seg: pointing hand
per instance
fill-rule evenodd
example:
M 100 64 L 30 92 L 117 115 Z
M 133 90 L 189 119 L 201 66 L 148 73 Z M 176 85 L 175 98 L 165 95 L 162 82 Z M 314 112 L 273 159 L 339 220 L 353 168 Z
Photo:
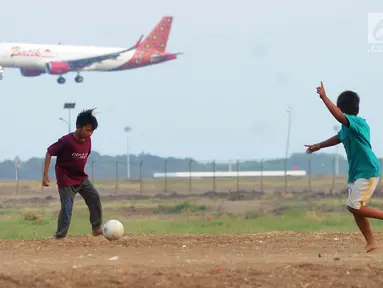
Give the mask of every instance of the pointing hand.
M 320 98 L 322 98 L 326 97 L 326 94 L 325 89 L 323 85 L 323 83 L 321 80 L 321 84 L 318 88 L 317 86 L 317 92 L 320 96 Z

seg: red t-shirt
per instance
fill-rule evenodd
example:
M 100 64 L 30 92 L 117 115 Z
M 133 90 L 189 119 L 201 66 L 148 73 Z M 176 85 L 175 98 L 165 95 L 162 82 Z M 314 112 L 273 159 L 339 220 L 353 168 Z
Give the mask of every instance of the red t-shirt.
M 48 147 L 47 152 L 52 156 L 57 156 L 56 164 L 55 169 L 57 184 L 60 187 L 65 187 L 77 185 L 81 184 L 88 176 L 85 172 L 85 167 L 88 157 L 91 152 L 91 137 L 86 138 L 82 141 L 77 140 L 74 135 L 71 133 L 66 135 L 61 138 L 55 143 Z

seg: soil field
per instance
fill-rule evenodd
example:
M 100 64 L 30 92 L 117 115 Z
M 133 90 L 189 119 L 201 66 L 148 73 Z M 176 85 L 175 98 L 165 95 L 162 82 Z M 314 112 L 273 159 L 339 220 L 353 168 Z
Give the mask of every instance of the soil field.
M 50 239 L 25 241 L 0 241 L 0 256 L 1 262 L 0 287 L 41 287 L 189 287 L 326 287 L 383 287 L 383 276 L 382 271 L 383 250 L 376 250 L 368 254 L 363 252 L 364 242 L 359 233 L 307 233 L 273 232 L 248 235 L 191 236 L 126 236 L 117 242 L 110 242 L 101 237 L 71 237 L 61 240 Z M 383 233 L 377 233 L 378 240 L 382 243 Z

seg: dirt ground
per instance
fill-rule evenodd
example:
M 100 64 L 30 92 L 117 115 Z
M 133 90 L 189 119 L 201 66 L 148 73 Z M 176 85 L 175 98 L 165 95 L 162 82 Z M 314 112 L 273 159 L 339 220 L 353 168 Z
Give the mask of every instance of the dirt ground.
M 0 277 L 0 287 L 12 288 L 17 287 L 134 287 L 308 287 L 383 287 L 383 248 L 367 254 L 362 252 L 364 244 L 363 240 L 358 233 L 280 233 L 276 232 L 241 236 L 233 235 L 207 236 L 154 236 L 140 237 L 126 236 L 117 242 L 110 242 L 102 237 L 69 237 L 63 240 L 52 239 L 28 241 L 0 241 L 1 272 Z M 377 234 L 378 238 L 382 243 L 383 234 Z

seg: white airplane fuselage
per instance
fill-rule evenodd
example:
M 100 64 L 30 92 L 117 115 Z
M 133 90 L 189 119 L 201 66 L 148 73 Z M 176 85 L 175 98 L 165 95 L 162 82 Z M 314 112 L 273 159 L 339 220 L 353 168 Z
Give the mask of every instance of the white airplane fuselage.
M 63 61 L 96 56 L 101 54 L 116 53 L 126 48 L 120 47 L 107 47 L 85 46 L 54 44 L 40 44 L 18 43 L 0 43 L 0 66 L 7 68 L 32 69 L 38 69 L 45 70 L 46 64 L 53 61 Z M 90 66 L 81 69 L 81 71 L 107 71 L 116 69 L 122 66 L 132 58 L 135 52 L 135 49 L 130 51 L 122 53 L 117 57 L 113 59 L 108 59 L 101 62 L 92 63 Z
M 16 43 L 0 42 L 0 80 L 3 79 L 4 68 L 15 68 L 20 70 L 21 74 L 25 77 L 37 77 L 43 74 L 55 75 L 59 76 L 57 80 L 59 84 L 65 83 L 65 79 L 62 75 L 72 72 L 78 73 L 74 80 L 78 83 L 83 82 L 83 78 L 79 73 L 83 71 L 99 71 L 101 72 L 127 70 L 157 64 L 176 59 L 181 53 L 169 53 L 165 51 L 172 23 L 173 17 L 164 15 L 149 35 L 144 40 L 142 35 L 135 45 L 129 48 L 115 47 L 101 47 L 86 45 L 41 44 L 25 43 Z

